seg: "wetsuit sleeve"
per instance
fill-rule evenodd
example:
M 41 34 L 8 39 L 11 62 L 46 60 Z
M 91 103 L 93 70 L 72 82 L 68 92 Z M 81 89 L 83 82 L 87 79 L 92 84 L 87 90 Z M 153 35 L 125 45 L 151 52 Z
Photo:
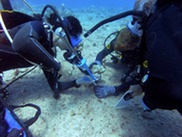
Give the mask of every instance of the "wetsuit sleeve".
M 60 63 L 55 60 L 53 56 L 49 53 L 47 47 L 44 47 L 43 44 L 47 40 L 47 36 L 45 32 L 44 28 L 41 22 L 37 21 L 31 21 L 23 26 L 16 34 L 13 39 L 13 43 L 12 46 L 17 53 L 25 59 L 33 64 L 37 64 L 42 66 L 45 68 L 49 69 L 54 68 L 52 69 L 59 70 L 60 68 Z
M 122 85 L 115 86 L 116 91 L 115 94 L 115 95 L 119 95 L 120 93 L 124 93 L 129 89 L 131 85 L 138 84 L 140 83 L 136 80 L 134 79 L 133 79 L 129 81 L 121 84 Z
M 114 51 L 113 44 L 112 44 L 114 40 L 113 40 L 110 45 L 111 45 L 110 49 L 106 49 L 108 48 L 106 47 L 101 51 L 98 53 L 95 60 L 98 61 L 102 62 L 103 59 L 109 54 Z

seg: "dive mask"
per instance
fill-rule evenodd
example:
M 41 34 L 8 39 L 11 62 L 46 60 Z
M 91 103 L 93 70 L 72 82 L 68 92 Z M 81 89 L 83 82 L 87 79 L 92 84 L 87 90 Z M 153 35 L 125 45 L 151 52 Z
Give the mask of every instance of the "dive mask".
M 72 36 L 71 38 L 71 42 L 74 49 L 82 40 L 79 34 L 78 33 L 77 37 Z
M 82 40 L 79 34 L 78 33 L 77 37 L 71 36 L 71 39 L 70 37 L 72 47 L 75 48 Z M 66 34 L 63 29 L 62 27 L 58 27 L 55 31 L 56 35 L 61 36 L 59 37 L 63 38 L 67 35 Z

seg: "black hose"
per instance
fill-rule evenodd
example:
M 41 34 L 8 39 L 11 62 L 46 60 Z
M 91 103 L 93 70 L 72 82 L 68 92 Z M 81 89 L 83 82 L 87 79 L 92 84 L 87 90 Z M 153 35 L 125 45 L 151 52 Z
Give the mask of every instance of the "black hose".
M 110 52 L 107 48 L 106 42 L 109 38 L 110 36 L 115 35 L 117 37 L 119 33 L 119 31 L 116 31 L 112 33 L 108 36 L 106 38 L 104 41 L 104 51 L 105 49 L 108 53 L 110 55 L 114 58 L 116 58 L 120 60 L 121 59 L 117 57 Z M 112 42 L 110 42 L 111 46 L 112 48 Z M 116 38 L 115 37 L 115 39 L 116 39 Z
M 101 26 L 109 22 L 111 22 L 122 18 L 130 15 L 138 16 L 142 17 L 142 18 L 146 16 L 147 15 L 143 12 L 141 11 L 137 11 L 131 10 L 129 11 L 127 11 L 114 16 L 108 18 L 102 21 L 97 24 L 84 34 L 84 37 L 87 37 L 97 29 Z
M 50 5 L 46 5 L 43 9 L 42 13 L 41 14 L 41 21 L 44 15 L 46 13 L 44 12 L 48 9 L 46 8 L 50 8 L 52 11 L 53 9 L 53 11 L 56 15 L 59 21 L 60 25 L 63 29 L 65 32 L 69 42 L 71 45 L 71 39 L 70 39 L 68 31 L 66 27 L 64 26 L 63 21 L 60 17 L 57 11 L 54 7 Z
M 42 19 L 44 15 L 46 10 L 48 9 L 46 8 L 51 8 L 49 9 L 53 10 L 54 14 L 55 13 L 59 20 L 61 26 L 63 26 L 62 20 L 59 15 L 57 11 L 54 7 L 50 5 L 46 5 L 43 9 L 41 15 L 41 19 Z

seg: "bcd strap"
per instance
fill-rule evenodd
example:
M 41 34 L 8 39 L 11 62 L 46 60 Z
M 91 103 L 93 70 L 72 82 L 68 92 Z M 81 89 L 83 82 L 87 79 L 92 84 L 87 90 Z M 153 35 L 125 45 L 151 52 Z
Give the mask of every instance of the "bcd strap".
M 31 135 L 28 129 L 29 126 L 31 125 L 37 120 L 41 113 L 41 111 L 39 107 L 35 105 L 30 103 L 28 104 L 17 106 L 12 105 L 8 106 L 6 102 L 3 102 L 5 101 L 1 98 L 0 97 L 0 102 L 3 104 L 7 111 L 9 111 L 9 112 L 14 119 L 21 127 L 24 131 L 27 137 L 31 137 Z M 13 110 L 17 108 L 21 108 L 26 107 L 29 106 L 27 107 L 32 107 L 36 109 L 37 111 L 35 115 L 33 116 L 35 117 L 33 117 L 28 120 L 24 122 L 22 122 L 14 112 Z
M 24 122 L 25 127 L 27 128 L 31 125 L 37 120 L 41 113 L 41 111 L 39 107 L 33 104 L 30 103 L 28 104 L 18 106 L 10 105 L 8 109 L 10 110 L 10 108 L 13 113 L 11 114 L 15 115 L 14 114 L 13 110 L 17 108 L 20 108 L 27 107 L 27 106 L 35 108 L 37 111 L 35 115 L 33 116 L 35 117 L 33 117 L 28 120 Z

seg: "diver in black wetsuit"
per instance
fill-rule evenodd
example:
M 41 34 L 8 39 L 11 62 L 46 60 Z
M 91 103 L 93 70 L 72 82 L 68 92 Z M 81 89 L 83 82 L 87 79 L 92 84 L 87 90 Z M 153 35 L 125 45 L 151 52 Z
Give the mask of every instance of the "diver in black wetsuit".
M 181 49 L 182 37 L 182 4 L 181 0 L 158 0 L 152 10 L 152 12 L 146 21 L 143 30 L 141 45 L 144 54 L 140 57 L 145 56 L 148 61 L 148 72 L 141 80 L 138 86 L 141 86 L 145 94 L 142 100 L 146 110 L 153 110 L 158 108 L 163 109 L 169 109 L 167 110 L 177 109 L 182 115 L 182 83 L 181 85 L 182 79 L 182 47 Z M 104 90 L 109 90 L 110 95 L 115 94 L 115 88 L 111 87 L 104 88 L 104 86 L 100 87 L 96 87 L 96 91 L 97 96 L 104 95 Z M 131 87 L 128 91 L 132 90 Z M 106 97 L 108 91 L 106 91 Z
M 177 109 L 182 115 L 182 83 L 181 85 L 182 79 L 182 50 L 181 46 L 182 40 L 182 23 L 181 25 L 182 19 L 182 4 L 181 0 L 158 0 L 156 4 L 156 9 L 151 15 L 148 19 L 145 26 L 143 39 L 144 37 L 143 43 L 146 48 L 146 53 L 148 62 L 149 74 L 148 80 L 144 84 L 144 90 L 145 94 L 143 98 L 143 102 L 148 108 L 152 110 L 157 108 L 168 109 Z
M 44 21 L 36 19 L 27 15 L 18 12 L 2 11 L 1 14 L 3 18 L 9 33 L 13 41 L 12 44 L 8 38 L 7 39 L 7 34 L 2 31 L 4 31 L 1 27 L 0 40 L 0 73 L 7 70 L 17 68 L 28 67 L 34 65 L 39 65 L 42 69 L 52 90 L 54 91 L 54 97 L 58 99 L 60 91 L 73 87 L 79 87 L 80 83 L 82 79 L 75 80 L 66 82 L 60 82 L 58 81 L 61 75 L 57 73 L 61 68 L 60 62 L 55 59 L 55 54 L 52 48 L 57 45 L 61 50 L 67 50 L 67 44 L 65 40 L 60 36 L 63 29 L 59 27 L 62 26 L 61 25 L 57 18 L 57 14 L 51 14 L 50 17 L 47 17 L 47 22 L 52 26 L 46 25 Z M 69 36 L 71 39 L 71 45 L 76 46 L 81 41 L 79 36 L 82 32 L 82 28 L 78 19 L 72 16 L 63 17 L 62 24 L 67 31 Z M 3 5 L 4 9 L 12 9 L 6 3 Z M 66 59 L 72 63 L 76 58 Z M 69 37 L 63 37 L 67 39 Z M 66 57 L 69 58 L 69 56 Z
M 122 66 L 124 64 L 128 67 L 128 71 L 125 74 L 123 78 L 121 80 L 121 84 L 119 85 L 113 86 L 99 85 L 95 86 L 94 90 L 97 97 L 102 98 L 106 97 L 110 95 L 117 95 L 125 92 L 129 89 L 130 85 L 135 84 L 140 82 L 136 79 L 138 79 L 138 74 L 134 71 L 137 71 L 138 67 L 140 64 L 140 46 L 141 38 L 143 30 L 141 25 L 144 19 L 144 17 L 142 20 L 142 17 L 137 17 L 133 16 L 133 20 L 126 26 L 121 29 L 117 34 L 115 38 L 101 51 L 97 54 L 95 61 L 90 65 L 93 66 L 97 65 L 101 66 L 97 68 L 102 68 L 102 61 L 106 56 L 110 54 L 112 55 L 115 63 L 119 62 Z M 153 5 L 154 5 L 155 1 L 156 0 L 151 0 L 145 1 L 137 0 L 132 10 L 143 11 L 148 17 L 150 13 Z M 115 57 L 112 54 L 113 51 L 117 51 L 121 52 L 121 58 Z M 130 74 L 131 72 L 135 72 L 131 75 Z

